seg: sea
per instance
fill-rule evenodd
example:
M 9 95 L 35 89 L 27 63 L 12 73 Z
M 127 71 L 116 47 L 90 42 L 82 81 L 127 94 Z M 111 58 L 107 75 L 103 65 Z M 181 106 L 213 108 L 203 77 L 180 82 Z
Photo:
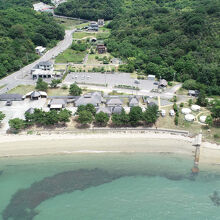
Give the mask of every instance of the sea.
M 193 158 L 189 156 L 178 155 L 165 153 L 161 154 L 149 153 L 79 153 L 70 155 L 42 156 L 3 158 L 0 159 L 0 219 L 5 220 L 118 220 L 220 220 L 220 168 L 216 165 L 201 165 L 199 174 L 192 174 Z

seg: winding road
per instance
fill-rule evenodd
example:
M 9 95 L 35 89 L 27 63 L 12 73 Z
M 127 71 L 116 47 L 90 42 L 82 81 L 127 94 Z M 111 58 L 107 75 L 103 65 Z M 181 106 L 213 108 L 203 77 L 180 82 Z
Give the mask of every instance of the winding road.
M 34 62 L 24 67 L 18 71 L 11 74 L 0 80 L 0 94 L 7 92 L 7 91 L 12 89 L 19 85 L 23 84 L 32 84 L 36 83 L 32 80 L 29 80 L 25 79 L 25 76 L 30 73 L 32 68 L 38 63 L 41 61 L 46 61 L 51 59 L 61 53 L 69 47 L 72 43 L 72 36 L 73 32 L 77 29 L 72 29 L 74 30 L 66 30 L 64 39 L 58 43 L 55 47 L 45 53 L 44 55 Z

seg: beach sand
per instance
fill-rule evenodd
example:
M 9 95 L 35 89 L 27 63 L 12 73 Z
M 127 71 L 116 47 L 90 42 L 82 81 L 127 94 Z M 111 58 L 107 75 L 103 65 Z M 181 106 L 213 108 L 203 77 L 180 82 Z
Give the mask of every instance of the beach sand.
M 140 152 L 147 153 L 171 153 L 189 155 L 194 156 L 195 147 L 192 146 L 192 139 L 184 136 L 161 133 L 112 133 L 100 134 L 96 133 L 92 134 L 62 134 L 28 135 L 0 135 L 0 157 L 30 156 L 49 155 L 83 153 L 136 153 Z M 201 148 L 200 161 L 203 163 L 211 163 L 216 164 L 220 163 L 220 146 L 207 143 L 203 143 Z

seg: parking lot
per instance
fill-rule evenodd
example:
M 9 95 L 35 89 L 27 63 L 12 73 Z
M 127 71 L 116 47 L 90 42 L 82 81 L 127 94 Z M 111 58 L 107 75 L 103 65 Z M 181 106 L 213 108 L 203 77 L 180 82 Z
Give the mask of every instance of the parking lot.
M 49 109 L 46 105 L 47 99 L 43 99 L 35 100 L 26 99 L 22 101 L 13 101 L 11 106 L 6 106 L 6 101 L 0 101 L 0 111 L 2 111 L 6 116 L 2 122 L 3 124 L 1 130 L 5 131 L 9 128 L 8 121 L 13 118 L 19 118 L 24 119 L 24 115 L 26 111 L 30 108 L 41 108 L 46 111 L 50 110 Z
M 109 73 L 84 73 L 80 72 L 82 73 L 72 73 L 68 74 L 64 81 L 64 83 L 70 84 L 75 82 L 79 83 L 88 84 L 94 84 L 103 85 L 107 83 L 108 87 L 114 88 L 114 86 L 119 85 L 125 85 L 138 87 L 143 90 L 146 90 L 150 92 L 152 89 L 156 89 L 158 86 L 154 84 L 154 81 L 150 80 L 138 80 L 131 78 L 130 74 L 128 73 L 113 73 L 115 74 Z

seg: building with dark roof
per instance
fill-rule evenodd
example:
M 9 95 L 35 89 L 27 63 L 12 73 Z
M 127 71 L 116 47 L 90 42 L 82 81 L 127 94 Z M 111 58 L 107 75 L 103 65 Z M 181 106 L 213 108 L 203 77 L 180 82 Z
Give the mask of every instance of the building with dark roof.
M 129 107 L 138 106 L 139 106 L 139 101 L 137 97 L 131 97 L 129 100 Z
M 119 114 L 123 111 L 123 107 L 121 106 L 116 106 L 111 108 L 111 113 L 114 114 Z
M 111 98 L 113 99 L 109 99 L 106 104 L 108 107 L 121 106 L 122 106 L 123 102 L 122 103 L 121 99 L 117 98 Z
M 4 93 L 6 94 L 1 94 L 0 97 L 0 101 L 22 101 L 24 99 L 23 95 L 17 94 L 8 94 Z
M 88 93 L 84 95 L 79 97 L 75 102 L 75 106 L 77 107 L 81 105 L 83 105 L 92 104 L 92 105 L 97 107 L 98 106 L 102 103 L 103 99 L 101 93 L 99 92 L 95 92 L 93 93 Z
M 61 110 L 59 109 L 65 108 L 67 103 L 65 99 L 51 99 L 48 105 L 48 106 L 52 111 L 52 109 L 57 110 Z

